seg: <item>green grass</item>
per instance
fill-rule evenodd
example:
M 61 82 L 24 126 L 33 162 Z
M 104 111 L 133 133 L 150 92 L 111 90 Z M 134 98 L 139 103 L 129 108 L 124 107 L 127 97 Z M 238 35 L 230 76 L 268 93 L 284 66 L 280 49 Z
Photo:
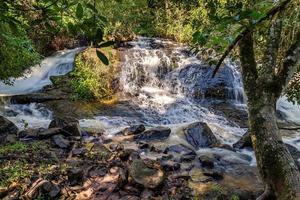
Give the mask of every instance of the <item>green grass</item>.
M 2 145 L 0 148 L 0 155 L 6 155 L 12 153 L 20 153 L 24 152 L 28 150 L 28 145 L 24 143 L 20 142 L 15 142 L 17 143 L 11 144 Z

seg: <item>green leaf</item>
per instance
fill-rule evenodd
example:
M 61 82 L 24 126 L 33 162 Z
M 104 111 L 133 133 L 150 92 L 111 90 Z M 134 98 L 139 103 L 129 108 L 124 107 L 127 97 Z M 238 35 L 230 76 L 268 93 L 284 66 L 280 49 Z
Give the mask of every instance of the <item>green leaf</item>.
M 82 3 L 78 3 L 76 10 L 76 16 L 78 19 L 82 19 L 83 15 L 83 8 L 81 4 Z
M 115 41 L 106 41 L 108 42 L 101 43 L 99 46 L 100 48 L 107 47 L 111 46 L 115 44 Z
M 193 43 L 195 43 L 201 45 L 205 45 L 207 42 L 207 35 L 206 35 L 199 31 L 198 31 L 194 33 L 193 36 Z
M 107 18 L 101 15 L 97 16 L 99 17 L 99 19 L 105 23 L 107 23 L 109 21 L 106 19 Z
M 94 13 L 98 13 L 97 9 L 90 3 L 88 3 L 86 4 L 87 8 L 91 9 Z
M 103 64 L 108 65 L 109 65 L 109 61 L 107 57 L 98 49 L 97 48 L 96 53 L 98 57 L 102 62 Z
M 70 22 L 68 24 L 68 30 L 71 34 L 75 35 L 77 31 L 76 26 Z
M 258 20 L 263 17 L 265 16 L 265 14 L 257 11 L 252 11 L 250 15 L 250 17 L 254 20 Z

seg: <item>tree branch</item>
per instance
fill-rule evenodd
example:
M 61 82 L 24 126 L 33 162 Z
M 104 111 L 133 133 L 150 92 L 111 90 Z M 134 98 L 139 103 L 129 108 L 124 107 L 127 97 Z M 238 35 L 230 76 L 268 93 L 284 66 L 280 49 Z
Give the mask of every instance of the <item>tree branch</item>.
M 212 77 L 213 78 L 216 74 L 224 60 L 232 50 L 242 38 L 250 32 L 259 24 L 273 16 L 280 11 L 284 10 L 287 5 L 291 0 L 285 0 L 277 6 L 273 8 L 263 17 L 253 24 L 252 23 L 252 28 L 247 28 L 238 35 L 233 42 L 229 45 L 220 59 L 217 64 L 214 70 Z
M 279 12 L 276 18 L 272 20 L 271 25 L 269 28 L 268 32 L 268 36 L 266 44 L 267 47 L 265 52 L 264 53 L 264 59 L 265 67 L 261 70 L 262 75 L 262 79 L 263 79 L 268 82 L 272 82 L 275 76 L 275 71 L 277 56 L 278 56 L 279 42 L 281 37 L 283 17 L 283 12 Z
M 298 30 L 294 42 L 290 47 L 286 53 L 285 57 L 282 64 L 281 68 L 279 68 L 277 75 L 276 73 L 277 83 L 281 89 L 280 93 L 288 84 L 290 80 L 296 71 L 300 66 L 300 30 Z

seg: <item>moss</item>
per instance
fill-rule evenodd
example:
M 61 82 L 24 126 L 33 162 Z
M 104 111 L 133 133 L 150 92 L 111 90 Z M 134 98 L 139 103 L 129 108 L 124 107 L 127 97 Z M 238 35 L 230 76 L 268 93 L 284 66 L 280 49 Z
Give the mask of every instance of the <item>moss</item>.
M 117 51 L 109 47 L 101 49 L 101 50 L 108 58 L 110 62 L 108 66 L 103 64 L 96 54 L 96 48 L 89 48 L 83 52 L 77 55 L 75 59 L 75 68 L 71 75 L 72 100 L 79 100 L 90 101 L 106 99 L 111 99 L 114 93 L 114 89 L 113 82 L 115 78 L 117 71 L 118 57 L 116 52 Z

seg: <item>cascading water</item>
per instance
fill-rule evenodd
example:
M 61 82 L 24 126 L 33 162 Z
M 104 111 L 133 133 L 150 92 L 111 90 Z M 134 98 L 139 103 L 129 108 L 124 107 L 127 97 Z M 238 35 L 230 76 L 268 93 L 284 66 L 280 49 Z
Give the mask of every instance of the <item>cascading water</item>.
M 185 142 L 176 135 L 181 126 L 197 121 L 206 122 L 214 133 L 223 143 L 232 144 L 238 140 L 247 130 L 231 123 L 224 117 L 213 112 L 205 105 L 225 99 L 234 106 L 238 106 L 242 109 L 246 109 L 245 103 L 246 101 L 238 65 L 227 60 L 215 78 L 211 78 L 213 68 L 203 63 L 195 56 L 190 54 L 186 46 L 166 40 L 146 38 L 140 38 L 135 41 L 129 42 L 127 47 L 121 50 L 122 57 L 120 79 L 121 90 L 120 94 L 120 103 L 106 113 L 91 119 L 80 119 L 80 125 L 84 128 L 91 128 L 102 129 L 111 137 L 122 128 L 129 125 L 141 123 L 150 126 L 164 125 L 172 128 L 171 142 Z M 46 58 L 40 66 L 33 67 L 26 77 L 15 80 L 14 86 L 7 86 L 0 82 L 0 96 L 23 94 L 37 91 L 50 83 L 50 76 L 62 75 L 72 70 L 74 55 L 82 49 L 75 49 L 57 53 L 54 57 Z M 6 116 L 21 128 L 28 123 L 29 127 L 47 127 L 53 114 L 38 104 L 22 105 L 10 105 L 6 103 L 0 103 L 6 107 L 0 110 L 0 114 Z M 294 107 L 282 98 L 276 106 L 292 121 L 298 120 L 300 109 Z M 300 146 L 295 140 L 285 139 L 296 146 Z M 253 152 L 245 151 L 242 152 L 253 156 Z M 220 151 L 215 149 L 212 151 Z
M 47 128 L 52 118 L 52 113 L 39 104 L 33 103 L 28 105 L 24 105 L 10 104 L 8 96 L 16 95 L 21 94 L 27 94 L 32 92 L 36 92 L 40 90 L 45 86 L 51 84 L 50 77 L 63 75 L 71 71 L 73 67 L 74 58 L 77 53 L 83 49 L 81 48 L 77 48 L 72 50 L 67 50 L 58 52 L 54 55 L 43 60 L 41 64 L 33 67 L 22 77 L 14 80 L 14 85 L 7 85 L 1 82 L 0 83 L 0 92 L 1 104 L 0 115 L 5 116 L 16 124 L 19 128 L 30 127 L 37 128 L 42 127 Z
M 191 123 L 197 121 L 202 121 L 208 123 L 213 132 L 225 143 L 232 144 L 247 130 L 233 126 L 223 117 L 212 112 L 200 103 L 205 101 L 205 96 L 206 90 L 211 87 L 216 86 L 221 82 L 221 77 L 218 76 L 215 80 L 210 80 L 211 74 L 213 69 L 203 63 L 195 56 L 188 54 L 188 47 L 167 40 L 143 38 L 139 38 L 139 40 L 127 43 L 132 47 L 124 50 L 123 55 L 124 56 L 121 68 L 120 82 L 122 93 L 123 101 L 127 101 L 131 108 L 136 113 L 136 117 L 132 117 L 128 118 L 127 113 L 122 114 L 118 113 L 117 116 L 99 116 L 92 120 L 81 120 L 81 126 L 88 127 L 92 125 L 101 127 L 106 130 L 110 130 L 110 134 L 117 132 L 115 128 L 111 128 L 117 126 L 121 127 L 136 123 L 142 123 L 150 126 L 163 125 L 175 128 L 181 126 L 185 123 Z M 233 67 L 226 67 L 221 70 L 233 80 Z M 232 87 L 231 83 L 229 78 L 228 83 L 228 88 Z M 228 90 L 229 93 L 234 90 Z
M 23 77 L 12 80 L 14 84 L 12 85 L 7 85 L 1 82 L 0 83 L 0 96 L 8 96 L 20 94 L 25 94 L 37 91 L 41 89 L 45 86 L 51 84 L 50 77 L 53 76 L 58 76 L 63 75 L 69 72 L 73 69 L 73 65 L 74 59 L 75 54 L 82 50 L 82 48 L 76 48 L 76 49 L 57 52 L 54 56 L 49 57 L 43 60 L 41 64 L 33 67 L 25 73 Z

